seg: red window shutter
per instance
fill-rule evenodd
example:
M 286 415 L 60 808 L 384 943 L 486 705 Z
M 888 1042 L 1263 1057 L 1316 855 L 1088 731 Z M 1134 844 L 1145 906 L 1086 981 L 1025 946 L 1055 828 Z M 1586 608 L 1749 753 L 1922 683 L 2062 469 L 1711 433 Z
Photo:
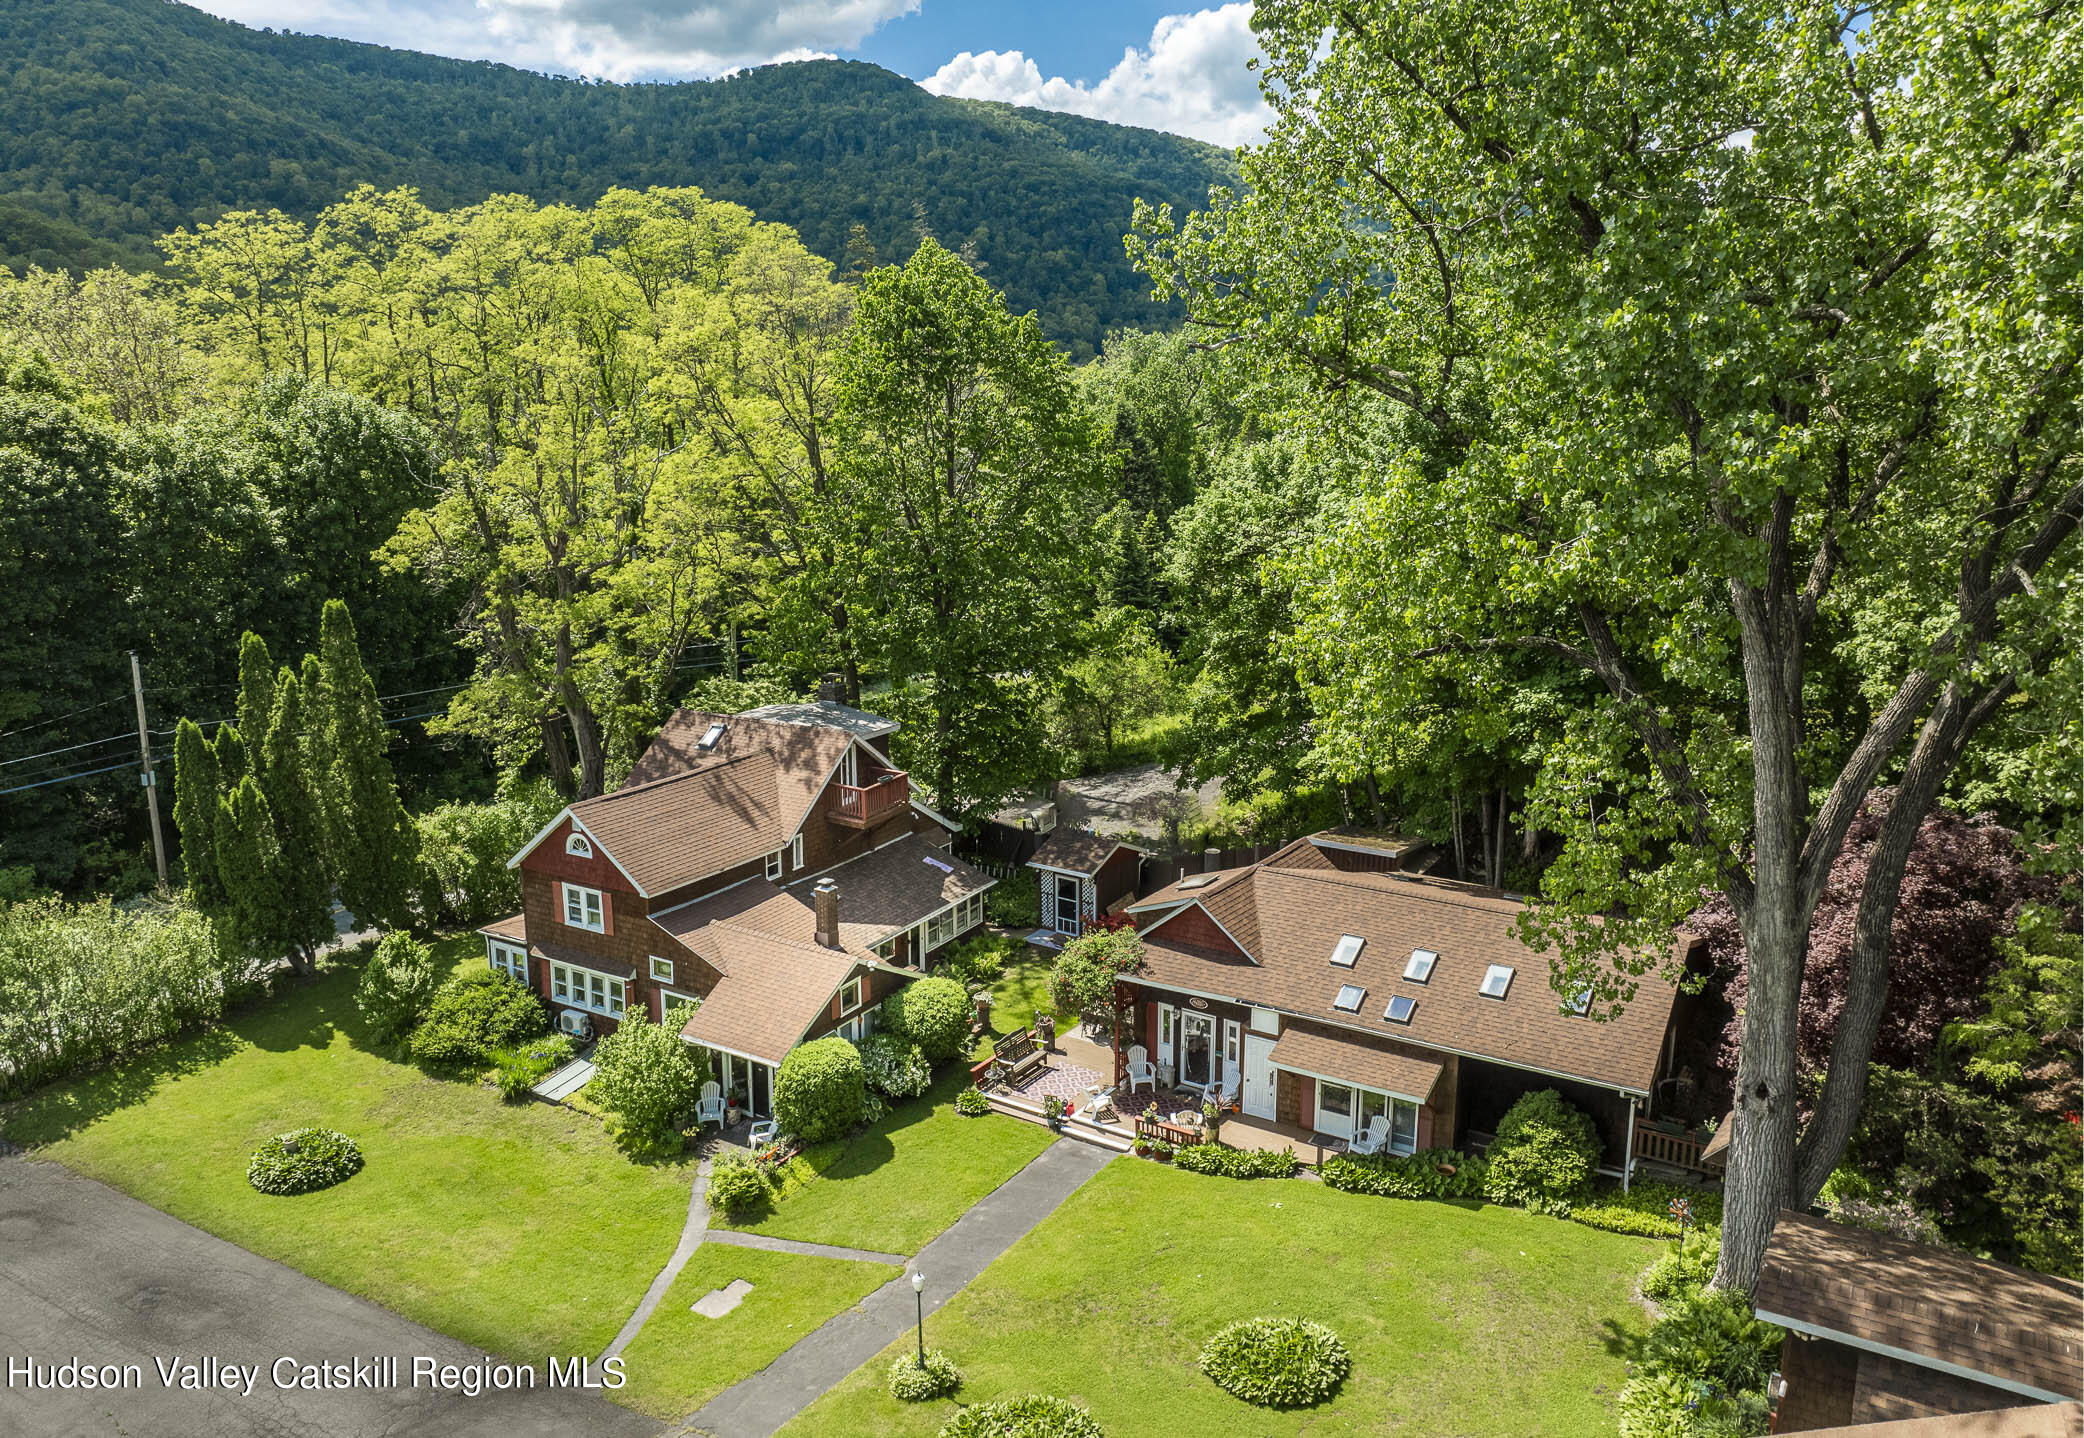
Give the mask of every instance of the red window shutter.
M 615 932 L 613 912 L 614 906 L 611 890 L 602 889 L 602 908 L 603 930 L 604 934 L 611 935 Z
M 831 1015 L 834 1020 L 838 1020 L 842 1016 L 843 1010 L 842 994 L 835 993 L 831 1002 Z

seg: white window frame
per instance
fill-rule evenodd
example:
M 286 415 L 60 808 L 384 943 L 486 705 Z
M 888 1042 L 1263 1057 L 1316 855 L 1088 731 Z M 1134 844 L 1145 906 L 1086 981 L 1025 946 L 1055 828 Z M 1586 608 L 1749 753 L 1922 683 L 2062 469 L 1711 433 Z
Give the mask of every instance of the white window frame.
M 652 954 L 648 960 L 649 977 L 654 981 L 669 984 L 675 982 L 675 966 L 674 961 Z
M 566 882 L 562 884 L 563 896 L 563 915 L 566 926 L 597 933 L 606 933 L 605 900 L 602 890 Z M 575 908 L 580 917 L 574 919 Z
M 893 960 L 896 940 L 895 937 L 878 942 L 872 946 L 872 952 L 876 954 L 878 958 L 887 962 Z
M 624 980 L 601 972 L 552 960 L 550 964 L 553 1003 L 620 1020 L 626 1011 L 626 986 Z
M 958 931 L 954 907 L 950 907 L 928 916 L 923 925 L 925 936 L 923 952 L 928 952 L 941 947 L 952 941 Z
M 857 1044 L 864 1040 L 870 1031 L 868 1014 L 858 1014 L 839 1025 L 836 1031 L 839 1036 Z
M 843 983 L 840 988 L 841 1008 L 842 1015 L 851 1014 L 860 1009 L 866 1001 L 866 977 L 857 975 Z
M 804 841 L 802 833 L 798 832 L 792 839 L 789 847 L 790 853 L 790 866 L 792 870 L 799 871 L 804 867 Z
M 1479 986 L 1479 996 L 1504 1001 L 1509 995 L 1509 991 L 1516 974 L 1515 968 L 1511 965 L 1493 964 L 1487 967 L 1485 975 Z M 1499 981 L 1497 993 L 1490 992 L 1494 981 Z
M 1317 1131 L 1349 1142 L 1363 1134 L 1370 1116 L 1381 1114 L 1389 1120 L 1388 1150 L 1398 1156 L 1416 1152 L 1418 1104 L 1410 1100 L 1361 1086 L 1321 1079 L 1315 1085 L 1313 1127 Z M 1324 1097 L 1330 1089 L 1348 1094 L 1348 1113 L 1342 1116 L 1325 1106 Z
M 1253 1007 L 1250 1012 L 1250 1027 L 1252 1032 L 1263 1035 L 1277 1035 L 1279 1030 L 1278 1016 L 1275 1010 L 1261 1007 Z
M 783 877 L 784 869 L 784 849 L 778 849 L 765 856 L 764 869 L 764 877 L 770 881 L 777 881 Z
M 488 964 L 493 970 L 507 974 L 526 986 L 528 982 L 528 968 L 526 948 L 501 940 L 488 940 Z
M 586 858 L 594 858 L 594 849 L 592 843 L 584 834 L 575 830 L 567 836 L 565 850 L 568 855 Z

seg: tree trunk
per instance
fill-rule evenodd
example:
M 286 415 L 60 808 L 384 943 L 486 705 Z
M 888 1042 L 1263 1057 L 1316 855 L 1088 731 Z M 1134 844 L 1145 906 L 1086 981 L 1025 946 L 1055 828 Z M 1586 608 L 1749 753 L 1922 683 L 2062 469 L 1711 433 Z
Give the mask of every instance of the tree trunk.
M 1539 857 L 1539 831 L 1530 808 L 1523 816 L 1524 826 L 1521 848 L 1522 864 L 1532 867 Z
M 569 746 L 566 740 L 563 715 L 553 710 L 540 719 L 541 746 L 550 780 L 561 796 L 568 802 L 578 797 Z
M 1720 1258 L 1712 1285 L 1748 1295 L 1754 1285 L 1779 1211 L 1788 1201 L 1787 1181 L 1795 1153 L 1797 1021 L 1806 921 L 1798 929 L 1779 914 L 1766 916 L 1767 927 L 1746 934 L 1748 989 L 1731 1121 L 1735 1124 L 1728 1158 Z
M 1508 794 L 1502 786 L 1498 794 L 1497 822 L 1492 858 L 1493 886 L 1503 888 L 1503 859 L 1509 825 L 1508 812 Z
M 1363 787 L 1369 801 L 1372 824 L 1379 831 L 1385 827 L 1385 818 L 1379 786 L 1375 772 L 1370 766 L 1363 774 L 1362 779 Z

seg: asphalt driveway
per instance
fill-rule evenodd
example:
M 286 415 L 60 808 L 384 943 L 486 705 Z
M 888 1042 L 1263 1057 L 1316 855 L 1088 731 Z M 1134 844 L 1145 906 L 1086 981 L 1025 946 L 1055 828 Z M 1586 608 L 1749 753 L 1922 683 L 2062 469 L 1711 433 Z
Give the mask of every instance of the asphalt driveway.
M 456 1438 L 586 1434 L 590 1438 L 650 1438 L 659 1425 L 583 1390 L 547 1388 L 546 1354 L 536 1358 L 535 1391 L 487 1389 L 476 1396 L 435 1387 L 441 1365 L 483 1373 L 485 1355 L 390 1312 L 236 1247 L 57 1165 L 0 1152 L 0 1438 L 66 1438 L 134 1433 L 169 1438 L 243 1438 L 248 1435 Z M 293 1386 L 303 1364 L 337 1365 L 351 1379 L 358 1358 L 364 1384 L 386 1376 L 374 1358 L 395 1356 L 398 1385 L 318 1391 L 276 1386 L 277 1360 L 287 1357 Z M 72 1360 L 108 1371 L 120 1385 L 135 1364 L 138 1386 L 69 1391 L 32 1388 L 19 1368 L 26 1362 L 43 1374 Z M 251 1393 L 165 1388 L 160 1365 L 199 1364 L 199 1377 L 237 1365 L 257 1370 Z M 414 1357 L 433 1359 L 436 1374 L 412 1386 Z

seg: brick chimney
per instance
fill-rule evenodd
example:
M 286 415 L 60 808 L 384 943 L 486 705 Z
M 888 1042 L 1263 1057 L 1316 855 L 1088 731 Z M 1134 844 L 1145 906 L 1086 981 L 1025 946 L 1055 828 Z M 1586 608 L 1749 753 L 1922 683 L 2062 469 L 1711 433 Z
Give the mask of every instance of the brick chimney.
M 844 695 L 844 687 L 841 675 L 835 672 L 827 672 L 821 676 L 821 681 L 818 688 L 817 697 L 819 701 L 836 703 L 841 701 Z
M 839 888 L 828 876 L 817 883 L 813 891 L 813 902 L 816 942 L 822 946 L 835 949 L 842 948 L 839 935 Z

